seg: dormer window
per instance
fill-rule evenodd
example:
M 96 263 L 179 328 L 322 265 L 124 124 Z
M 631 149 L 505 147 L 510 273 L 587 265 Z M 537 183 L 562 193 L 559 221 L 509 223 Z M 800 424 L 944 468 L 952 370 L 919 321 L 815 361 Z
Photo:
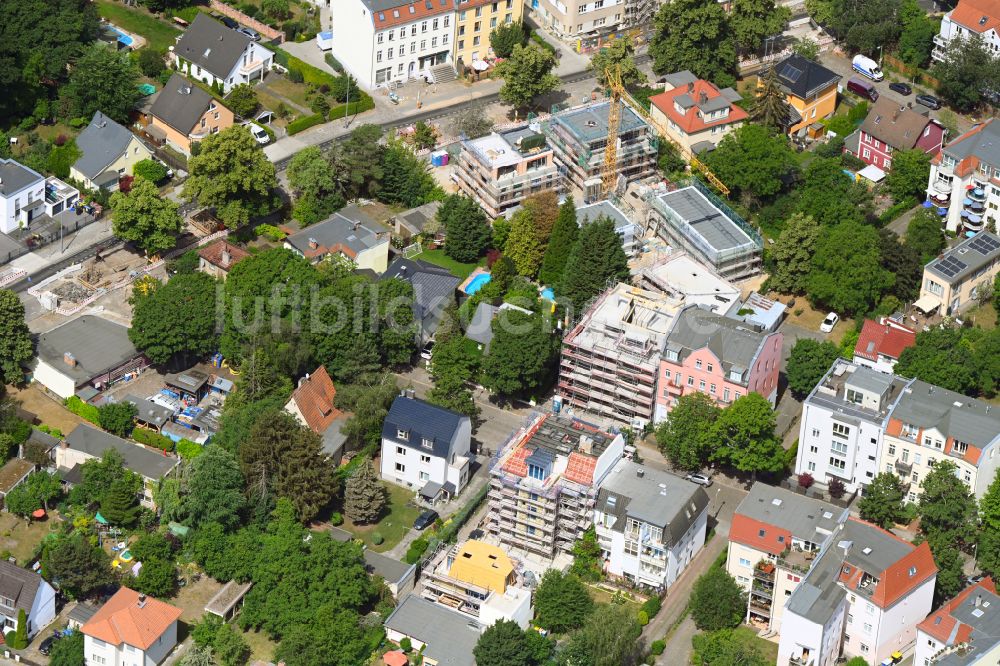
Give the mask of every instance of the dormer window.
M 14 600 L 4 596 L 0 596 L 0 605 L 10 608 L 14 608 Z
M 965 454 L 968 450 L 968 443 L 963 442 L 955 439 L 953 446 L 953 453 L 958 454 Z
M 677 350 L 667 349 L 665 352 L 665 357 L 668 361 L 677 362 L 679 357 Z
M 432 449 L 433 447 L 433 440 L 425 437 L 426 438 L 422 438 L 421 445 L 423 448 Z
M 738 370 L 731 370 L 729 373 L 729 381 L 740 382 L 742 379 L 742 373 Z
M 409 431 L 401 428 L 397 428 L 397 438 L 403 441 L 409 441 Z

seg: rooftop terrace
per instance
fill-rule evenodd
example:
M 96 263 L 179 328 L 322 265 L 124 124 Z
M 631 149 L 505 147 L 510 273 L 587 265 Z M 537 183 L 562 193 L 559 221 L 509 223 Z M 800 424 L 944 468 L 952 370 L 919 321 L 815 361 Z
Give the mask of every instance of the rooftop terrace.
M 498 168 L 515 165 L 525 158 L 535 154 L 539 154 L 548 149 L 544 135 L 534 129 L 529 125 L 501 132 L 495 132 L 480 138 L 464 142 L 465 146 L 478 157 L 480 161 L 492 168 Z

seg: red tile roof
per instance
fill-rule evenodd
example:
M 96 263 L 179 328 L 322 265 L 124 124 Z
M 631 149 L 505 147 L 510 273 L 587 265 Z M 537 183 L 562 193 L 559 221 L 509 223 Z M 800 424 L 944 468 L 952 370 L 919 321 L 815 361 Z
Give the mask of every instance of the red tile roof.
M 436 15 L 454 11 L 454 0 L 425 0 L 411 3 L 401 2 L 397 6 L 380 11 L 372 11 L 372 18 L 376 30 L 381 30 L 423 19 Z
M 705 101 L 721 96 L 720 91 L 710 82 L 699 79 L 689 86 L 680 86 L 672 90 L 661 93 L 650 98 L 650 103 L 655 106 L 680 128 L 685 134 L 692 134 L 700 132 L 712 127 L 725 125 L 744 121 L 748 116 L 747 112 L 733 103 L 729 103 L 729 114 L 724 118 L 706 123 L 698 114 L 698 104 L 704 94 Z M 695 102 L 685 113 L 679 113 L 674 104 L 675 99 L 683 95 L 687 95 Z
M 978 583 L 966 588 L 955 597 L 929 616 L 918 625 L 918 629 L 947 645 L 966 642 L 971 634 L 972 627 L 961 623 L 951 615 L 952 611 L 960 606 L 972 592 L 981 589 L 996 594 L 996 587 L 992 579 L 988 577 Z M 961 625 L 956 632 L 955 630 L 956 625 Z
M 223 239 L 219 240 L 199 249 L 197 254 L 208 262 L 227 271 L 231 269 L 233 265 L 250 256 L 249 252 Z M 228 263 L 223 262 L 223 252 L 228 251 Z
M 577 483 L 588 485 L 593 484 L 593 477 L 597 462 L 597 458 L 593 456 L 574 451 L 568 457 L 565 477 Z
M 531 452 L 527 447 L 522 446 L 513 452 L 503 466 L 504 471 L 523 477 L 527 476 L 527 468 L 526 459 L 530 456 Z
M 961 0 L 951 13 L 951 20 L 973 31 L 983 34 L 993 29 L 1000 30 L 1000 5 L 994 0 Z M 985 16 L 985 22 L 980 23 Z
M 140 608 L 140 594 L 122 586 L 83 626 L 81 630 L 84 634 L 99 639 L 117 646 L 123 643 L 145 650 L 155 643 L 181 615 L 180 609 L 148 596 L 143 595 L 144 601 Z
M 915 344 L 916 333 L 910 329 L 896 323 L 881 323 L 871 320 L 865 320 L 855 348 L 855 355 L 873 361 L 877 361 L 880 354 L 893 359 L 898 359 L 903 350 Z
M 902 558 L 882 572 L 879 578 L 879 583 L 872 596 L 872 602 L 883 608 L 890 607 L 903 597 L 910 593 L 937 573 L 930 548 L 928 542 L 923 542 L 910 553 Z
M 323 433 L 333 421 L 344 413 L 334 407 L 334 402 L 336 390 L 324 366 L 320 366 L 316 371 L 303 380 L 293 393 L 292 398 L 310 429 L 317 433 Z
M 733 519 L 730 531 L 729 539 L 755 549 L 767 552 L 773 555 L 779 555 L 792 544 L 792 534 L 786 529 L 762 522 L 741 514 L 735 514 Z

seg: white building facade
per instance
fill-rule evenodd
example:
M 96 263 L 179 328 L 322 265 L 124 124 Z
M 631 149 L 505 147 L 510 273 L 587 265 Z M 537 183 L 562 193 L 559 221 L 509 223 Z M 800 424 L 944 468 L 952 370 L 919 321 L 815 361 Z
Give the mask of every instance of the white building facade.
M 79 191 L 54 177 L 45 177 L 33 170 L 20 164 L 12 159 L 0 159 L 0 233 L 10 233 L 21 228 L 28 228 L 33 220 L 46 216 L 52 217 L 69 209 L 79 199 Z
M 419 78 L 433 79 L 432 68 L 452 63 L 455 5 L 454 0 L 425 0 L 409 3 L 392 0 L 336 0 L 334 11 L 332 54 L 357 80 L 362 87 L 370 89 Z
M 997 30 L 1000 26 L 1000 6 L 990 0 L 960 0 L 955 8 L 943 16 L 939 32 L 934 38 L 933 61 L 944 61 L 947 47 L 955 38 L 967 38 L 972 35 L 980 35 L 984 44 L 995 56 L 1000 54 L 1000 35 Z

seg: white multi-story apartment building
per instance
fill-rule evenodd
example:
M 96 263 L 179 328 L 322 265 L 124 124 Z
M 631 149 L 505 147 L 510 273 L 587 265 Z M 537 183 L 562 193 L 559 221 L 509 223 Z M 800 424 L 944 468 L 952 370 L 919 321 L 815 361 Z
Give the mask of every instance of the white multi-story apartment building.
M 605 560 L 605 572 L 640 586 L 662 592 L 670 587 L 704 545 L 706 533 L 709 498 L 703 487 L 668 473 L 643 467 L 633 462 L 623 461 L 613 468 L 601 484 L 594 512 L 596 532 Z
M 949 143 L 932 158 L 927 193 L 931 201 L 941 209 L 946 209 L 945 223 L 947 230 L 955 232 L 979 232 L 1000 219 L 1000 125 L 995 118 L 990 118 Z
M 908 382 L 902 378 L 838 359 L 804 402 L 800 428 L 799 444 L 795 470 L 797 474 L 808 473 L 820 482 L 827 483 L 836 477 L 851 491 L 863 489 L 883 467 L 879 462 L 883 437 L 890 412 Z
M 342 0 L 334 12 L 332 52 L 337 59 L 358 81 L 361 86 L 369 89 L 418 78 L 434 79 L 433 67 L 451 65 L 455 14 L 455 0 L 418 0 L 414 2 L 402 2 L 398 0 Z M 450 78 L 454 78 L 454 70 L 452 65 Z
M 471 423 L 470 418 L 413 397 L 412 391 L 407 391 L 395 399 L 383 423 L 381 455 L 381 475 L 383 479 L 418 490 L 425 499 L 433 503 L 442 496 L 449 499 L 455 497 L 469 482 L 472 457 L 470 453 L 471 439 Z
M 915 650 L 913 662 L 914 666 L 993 666 L 1000 662 L 1000 598 L 997 594 L 995 583 L 991 578 L 986 578 L 962 591 L 918 625 Z
M 163 662 L 177 644 L 177 624 L 181 614 L 180 609 L 122 586 L 80 629 L 84 635 L 84 657 L 86 666 L 155 666 Z
M 79 197 L 79 191 L 54 177 L 46 177 L 12 159 L 0 159 L 0 233 L 10 233 L 21 228 L 28 228 L 32 222 L 45 216 L 53 217 L 70 209 Z
M 786 489 L 757 482 L 736 510 L 731 524 L 726 569 L 748 593 L 747 622 L 756 629 L 779 632 L 786 601 L 812 566 L 819 551 L 826 546 L 830 537 L 849 516 L 848 510 L 817 499 L 806 497 Z
M 947 47 L 954 38 L 965 38 L 975 34 L 979 35 L 988 49 L 995 54 L 1000 54 L 1000 6 L 993 0 L 960 0 L 954 9 L 947 13 L 942 19 L 939 34 L 934 37 L 934 47 L 931 57 L 936 61 L 944 60 Z
M 782 617 L 777 664 L 781 666 L 832 666 L 841 657 L 862 657 L 869 663 L 880 663 L 895 652 L 907 650 L 915 640 L 916 626 L 932 607 L 937 570 L 927 541 L 915 546 L 889 532 L 854 518 L 847 518 L 830 536 L 808 573 L 787 599 Z
M 903 390 L 900 398 L 890 412 L 884 436 L 879 471 L 893 472 L 899 475 L 908 493 L 908 501 L 917 501 L 922 482 L 938 462 L 946 460 L 956 464 L 956 474 L 979 499 L 996 476 L 1000 460 L 1000 411 L 979 400 L 916 380 Z

